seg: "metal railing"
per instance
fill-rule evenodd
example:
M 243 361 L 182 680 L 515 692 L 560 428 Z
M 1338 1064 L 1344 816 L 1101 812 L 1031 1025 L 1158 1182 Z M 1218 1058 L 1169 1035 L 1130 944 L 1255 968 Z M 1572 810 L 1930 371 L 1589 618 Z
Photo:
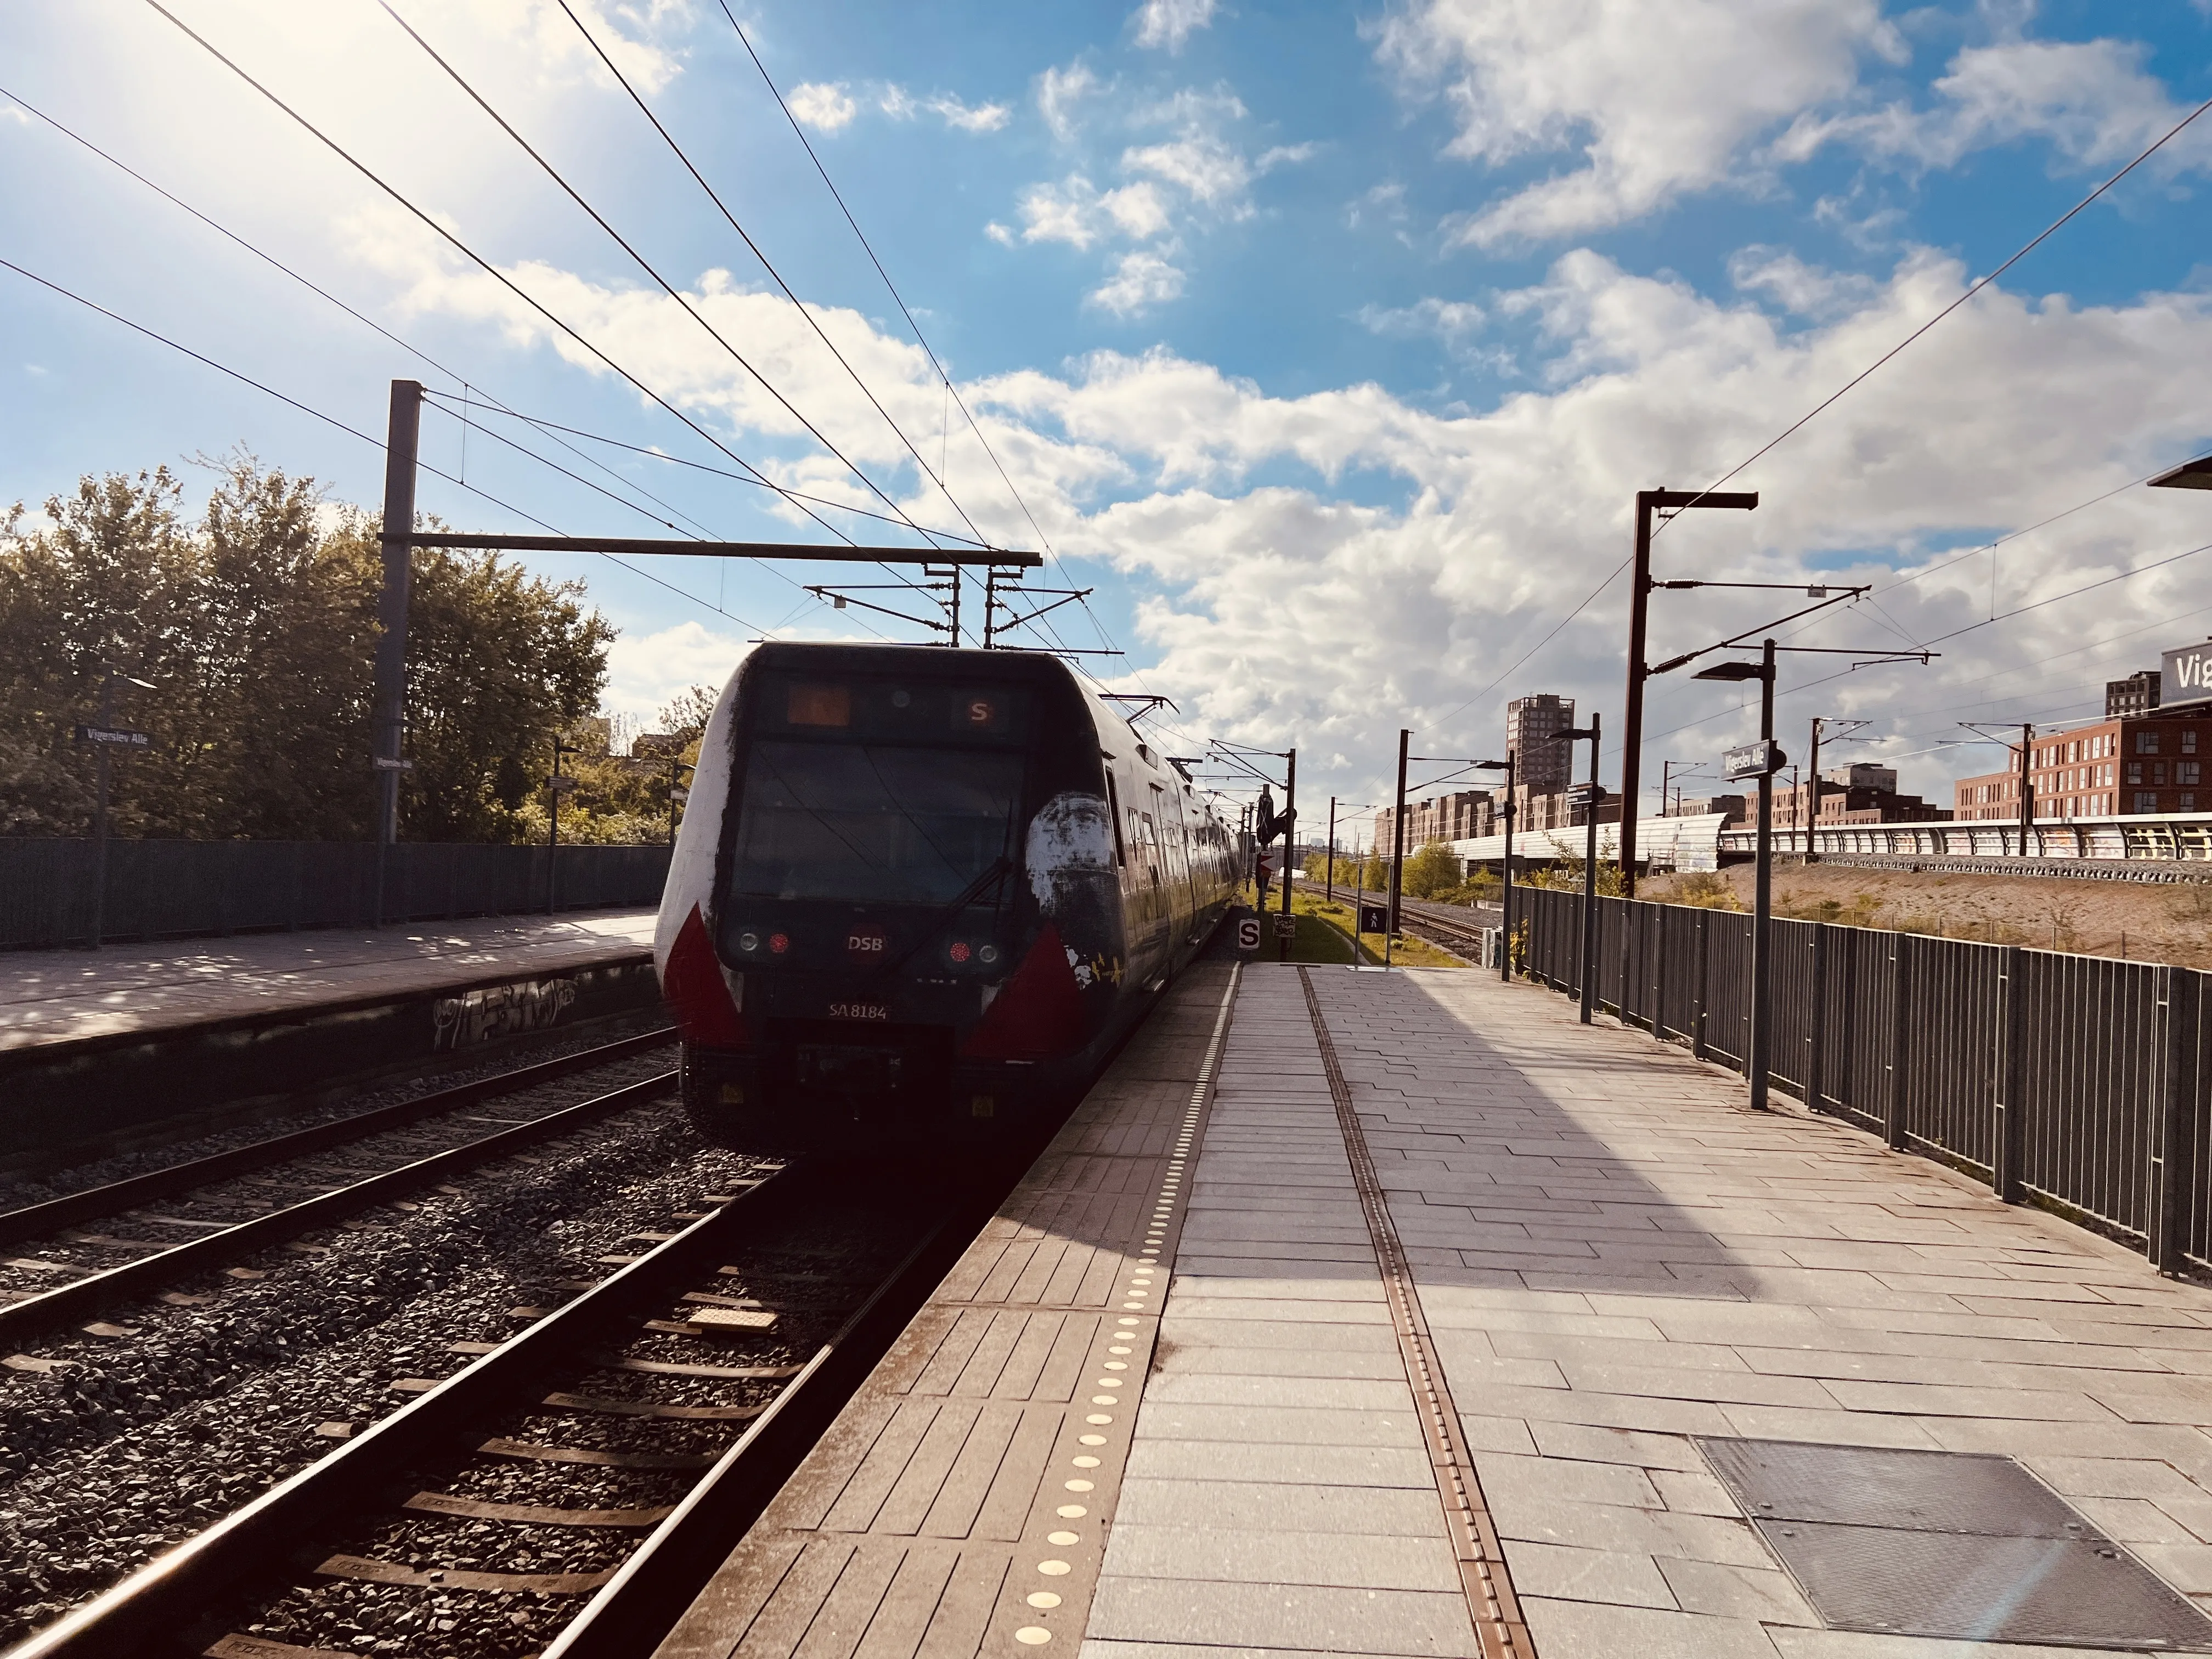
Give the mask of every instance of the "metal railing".
M 106 942 L 348 927 L 658 902 L 671 856 L 665 844 L 531 846 L 401 842 L 385 848 L 374 843 L 226 841 L 190 842 L 110 840 L 106 848 L 105 904 L 95 905 L 97 849 L 90 840 L 0 839 L 0 949 L 48 948 L 90 943 L 95 924 Z
M 2188 969 L 1778 918 L 1772 927 L 1771 1082 L 1812 1107 L 1984 1178 L 2007 1202 L 2028 1199 L 2140 1247 L 2161 1270 L 2211 1266 L 2212 1056 L 2204 1052 L 2208 975 Z M 1598 1006 L 1624 1021 L 1741 1072 L 1748 1046 L 1752 918 L 1747 914 L 1601 897 L 1594 966 Z M 1524 887 L 1516 894 L 1517 966 L 1531 978 L 1570 995 L 1580 995 L 1580 894 Z

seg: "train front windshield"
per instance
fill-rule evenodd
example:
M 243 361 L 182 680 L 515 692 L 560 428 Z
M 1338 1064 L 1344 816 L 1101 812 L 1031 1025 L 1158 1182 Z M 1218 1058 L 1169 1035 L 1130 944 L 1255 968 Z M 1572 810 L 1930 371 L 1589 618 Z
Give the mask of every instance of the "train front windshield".
M 952 902 L 1011 852 L 1024 770 L 1021 755 L 972 749 L 854 743 L 762 740 L 752 745 L 745 773 L 732 881 L 733 895 L 792 900 L 820 899 L 868 903 L 940 905 Z

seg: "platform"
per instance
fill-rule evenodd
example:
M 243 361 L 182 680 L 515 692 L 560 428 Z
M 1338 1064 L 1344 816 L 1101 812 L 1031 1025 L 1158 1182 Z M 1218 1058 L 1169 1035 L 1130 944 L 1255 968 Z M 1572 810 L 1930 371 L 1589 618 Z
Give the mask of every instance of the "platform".
M 2212 1290 L 2158 1279 L 2138 1256 L 1828 1120 L 1746 1110 L 1740 1081 L 1629 1030 L 1576 1025 L 1571 1004 L 1469 970 L 1370 974 L 1246 965 L 1221 1039 L 1224 970 L 1202 969 L 1120 1061 L 665 1646 L 663 1656 L 951 1656 L 1069 1652 L 1087 1659 L 1192 1659 L 1224 1654 L 1540 1655 L 1543 1659 L 2057 1659 L 2083 1648 L 1832 1628 L 1775 1552 L 1824 1525 L 1753 1524 L 1720 1476 L 1765 1441 L 1921 1452 L 1939 1479 L 2008 1474 L 2071 1522 L 2043 1534 L 2008 1520 L 1860 1515 L 1853 1540 L 1913 1540 L 1923 1601 L 1960 1589 L 1997 1546 L 2051 1560 L 2134 1573 L 2186 1624 L 2212 1595 Z M 2022 1616 L 2019 1595 L 1976 1614 L 1987 1638 Z M 1220 1075 L 1210 1091 L 1199 1074 L 1218 1042 Z M 1363 1206 L 1354 1154 L 1378 1200 Z
M 636 956 L 651 947 L 655 915 L 653 910 L 626 910 L 476 918 L 456 923 L 262 934 L 169 944 L 0 953 L 0 1049 L 156 1030 L 482 981 L 502 975 L 521 977 Z

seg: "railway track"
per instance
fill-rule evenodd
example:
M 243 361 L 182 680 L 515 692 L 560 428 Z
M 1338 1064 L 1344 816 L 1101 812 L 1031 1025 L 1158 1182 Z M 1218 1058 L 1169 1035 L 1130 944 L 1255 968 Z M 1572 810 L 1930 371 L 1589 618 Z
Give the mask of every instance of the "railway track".
M 1400 918 L 1401 930 L 1471 962 L 1477 958 L 1483 931 L 1498 927 L 1502 913 L 1497 905 L 1457 906 L 1401 896 Z M 1388 894 L 1363 892 L 1357 895 L 1358 902 L 1371 904 L 1388 902 Z
M 0 1347 L 58 1330 L 245 1255 L 346 1218 L 667 1093 L 676 1077 L 670 1070 L 580 1103 L 523 1118 L 489 1118 L 470 1110 L 666 1046 L 675 1035 L 665 1028 L 0 1214 L 0 1273 L 14 1283 L 1 1285 Z M 36 1358 L 15 1354 L 0 1364 L 40 1370 Z M 125 1327 L 94 1328 L 94 1335 L 128 1335 Z
M 330 1659 L 339 1652 L 599 1659 L 647 1653 L 891 1340 L 1001 1193 L 999 1180 L 914 1179 L 917 1172 L 808 1164 L 780 1171 L 671 1219 L 674 1230 L 634 1236 L 651 1249 L 599 1258 L 611 1275 L 548 1285 L 547 1305 L 512 1310 L 526 1328 L 502 1340 L 453 1345 L 469 1361 L 450 1376 L 395 1382 L 405 1403 L 313 1464 L 13 1650 L 9 1659 L 191 1652 L 221 1659 Z

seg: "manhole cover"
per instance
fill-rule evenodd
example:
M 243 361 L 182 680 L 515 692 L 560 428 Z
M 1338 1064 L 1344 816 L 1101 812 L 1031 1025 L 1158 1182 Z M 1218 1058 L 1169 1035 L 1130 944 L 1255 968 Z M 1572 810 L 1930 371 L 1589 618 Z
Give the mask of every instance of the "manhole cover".
M 1993 1642 L 2196 1650 L 2212 1650 L 2212 1620 L 2009 1457 L 1768 1441 L 1699 1438 L 1701 1452 L 1827 1625 L 1837 1629 Z

